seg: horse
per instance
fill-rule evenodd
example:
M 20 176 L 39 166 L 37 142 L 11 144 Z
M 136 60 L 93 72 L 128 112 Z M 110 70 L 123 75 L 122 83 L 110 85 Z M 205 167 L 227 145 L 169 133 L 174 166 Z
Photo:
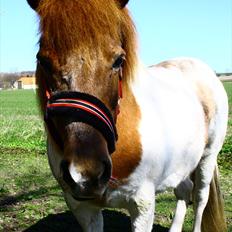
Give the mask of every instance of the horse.
M 38 14 L 40 21 L 40 35 L 36 74 L 38 86 L 38 95 L 47 133 L 47 150 L 49 163 L 52 173 L 62 189 L 66 203 L 85 232 L 103 232 L 103 217 L 101 212 L 102 208 L 124 208 L 130 213 L 132 232 L 148 232 L 152 230 L 155 213 L 155 195 L 169 188 L 173 189 L 177 200 L 175 215 L 170 228 L 171 232 L 181 231 L 188 205 L 194 201 L 194 216 L 193 231 L 221 232 L 226 230 L 222 196 L 220 190 L 217 163 L 217 156 L 222 146 L 226 133 L 228 113 L 228 100 L 223 86 L 211 68 L 200 60 L 192 58 L 174 58 L 146 68 L 138 58 L 137 51 L 136 30 L 127 7 L 128 0 L 26 0 Z

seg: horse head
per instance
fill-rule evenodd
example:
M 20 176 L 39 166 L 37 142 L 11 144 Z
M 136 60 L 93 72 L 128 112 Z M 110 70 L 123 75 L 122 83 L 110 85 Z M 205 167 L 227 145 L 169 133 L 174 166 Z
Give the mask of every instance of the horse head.
M 88 1 L 88 5 L 84 0 L 67 0 L 63 1 L 57 0 L 27 0 L 29 4 L 38 14 L 40 18 L 40 31 L 39 50 L 37 56 L 37 66 L 36 75 L 39 88 L 39 97 L 42 110 L 45 115 L 48 133 L 57 146 L 61 157 L 60 170 L 63 184 L 76 199 L 90 199 L 103 194 L 111 176 L 112 166 L 110 154 L 115 150 L 114 144 L 117 137 L 115 126 L 119 104 L 120 93 L 120 80 L 127 83 L 131 72 L 130 67 L 133 62 L 132 53 L 134 42 L 128 43 L 134 32 L 131 21 L 128 25 L 130 18 L 126 9 L 124 8 L 128 1 L 118 0 L 106 1 L 102 0 L 96 1 Z

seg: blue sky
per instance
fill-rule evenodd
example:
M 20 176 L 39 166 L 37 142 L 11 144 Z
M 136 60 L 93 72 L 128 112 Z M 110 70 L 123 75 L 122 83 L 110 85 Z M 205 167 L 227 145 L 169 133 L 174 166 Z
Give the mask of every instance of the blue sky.
M 209 64 L 212 68 L 218 72 L 225 72 L 232 71 L 232 0 L 191 0 L 143 0 L 130 0 L 129 7 L 137 29 L 139 41 L 139 53 L 141 58 L 146 65 L 154 64 L 167 59 L 179 56 L 189 56 L 198 58 Z M 38 29 L 38 19 L 36 15 L 27 4 L 25 0 L 0 0 L 0 72 L 17 72 L 35 69 L 35 58 L 38 48 L 37 44 L 38 38 L 37 27 Z

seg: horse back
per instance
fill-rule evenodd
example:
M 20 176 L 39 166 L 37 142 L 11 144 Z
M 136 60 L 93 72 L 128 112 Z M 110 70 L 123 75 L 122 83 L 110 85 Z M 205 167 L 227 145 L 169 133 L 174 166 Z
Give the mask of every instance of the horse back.
M 178 69 L 182 73 L 183 77 L 187 79 L 190 84 L 194 89 L 202 108 L 204 113 L 205 126 L 206 130 L 206 143 L 208 142 L 210 129 L 210 125 L 216 118 L 218 116 L 222 117 L 221 121 L 225 121 L 223 127 L 226 128 L 227 117 L 228 113 L 228 100 L 226 92 L 221 82 L 212 69 L 207 65 L 201 61 L 196 59 L 190 58 L 178 58 L 168 61 L 162 62 L 157 65 L 151 67 L 159 67 L 171 70 Z

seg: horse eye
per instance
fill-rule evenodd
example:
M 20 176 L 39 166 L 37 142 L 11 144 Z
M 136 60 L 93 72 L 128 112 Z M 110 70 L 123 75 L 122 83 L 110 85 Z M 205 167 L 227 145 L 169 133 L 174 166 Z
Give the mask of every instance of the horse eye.
M 40 65 L 45 71 L 52 72 L 52 68 L 53 69 L 51 61 L 50 62 L 49 58 L 42 56 L 41 56 L 37 54 L 37 60 Z
M 118 69 L 122 66 L 125 59 L 124 56 L 120 55 L 122 56 L 120 56 L 117 58 L 112 66 L 113 69 Z

